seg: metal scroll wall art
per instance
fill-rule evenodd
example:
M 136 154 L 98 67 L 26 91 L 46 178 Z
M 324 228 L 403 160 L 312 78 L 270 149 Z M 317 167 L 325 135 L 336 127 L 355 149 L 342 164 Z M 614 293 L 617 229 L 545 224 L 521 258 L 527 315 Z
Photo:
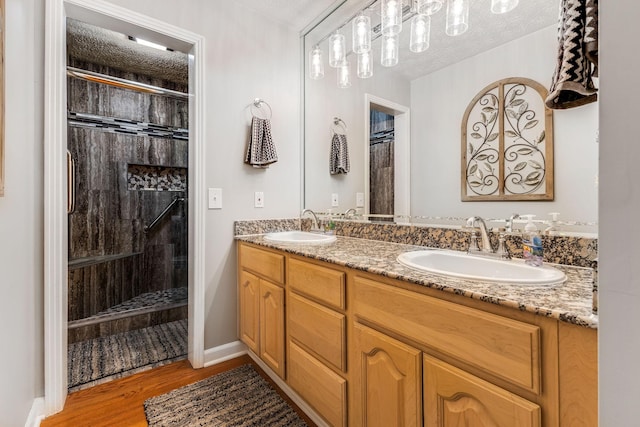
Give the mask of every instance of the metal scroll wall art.
M 527 78 L 508 78 L 493 83 L 483 89 L 471 102 L 465 112 L 462 123 L 462 133 L 461 196 L 463 201 L 516 200 L 553 200 L 553 112 L 545 106 L 544 101 L 548 91 L 540 84 Z

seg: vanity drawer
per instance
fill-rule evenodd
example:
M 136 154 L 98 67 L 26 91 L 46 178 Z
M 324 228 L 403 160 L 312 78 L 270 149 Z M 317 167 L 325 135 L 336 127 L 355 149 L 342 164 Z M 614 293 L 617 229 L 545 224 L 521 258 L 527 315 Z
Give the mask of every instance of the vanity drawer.
M 289 385 L 308 403 L 332 426 L 345 426 L 347 413 L 347 389 L 346 380 L 335 373 L 294 343 L 290 341 L 289 348 L 288 375 L 287 376 Z
M 540 327 L 446 301 L 441 300 L 357 276 L 354 281 L 353 309 L 356 316 L 376 324 L 385 325 L 385 328 L 444 354 L 476 367 L 534 393 L 540 394 L 541 359 L 540 352 Z
M 239 261 L 241 268 L 254 272 L 279 284 L 283 284 L 285 275 L 284 271 L 285 259 L 284 255 L 279 254 L 241 244 L 239 245 Z
M 346 325 L 345 316 L 307 299 L 294 293 L 290 293 L 288 304 L 288 330 L 290 337 L 307 347 L 336 368 L 344 372 L 346 367 L 345 354 L 345 333 Z
M 340 271 L 295 259 L 290 259 L 288 270 L 288 283 L 290 287 L 300 293 L 308 296 L 335 308 L 344 310 L 346 308 L 345 299 L 345 273 Z

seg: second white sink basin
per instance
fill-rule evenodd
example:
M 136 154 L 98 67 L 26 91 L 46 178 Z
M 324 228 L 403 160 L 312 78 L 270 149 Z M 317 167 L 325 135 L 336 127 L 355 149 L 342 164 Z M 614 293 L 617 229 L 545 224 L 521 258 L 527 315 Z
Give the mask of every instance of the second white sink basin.
M 264 239 L 268 241 L 282 243 L 314 244 L 325 243 L 330 243 L 336 241 L 336 236 L 324 234 L 301 231 L 285 231 L 281 232 L 277 232 L 269 233 L 264 236 Z
M 421 271 L 473 280 L 477 280 L 534 286 L 545 285 L 554 285 L 563 283 L 566 279 L 566 275 L 558 269 L 545 265 L 538 267 L 529 266 L 522 260 L 503 260 L 474 256 L 459 252 L 452 251 L 424 250 L 425 251 L 404 252 L 397 257 L 398 261 L 404 265 Z

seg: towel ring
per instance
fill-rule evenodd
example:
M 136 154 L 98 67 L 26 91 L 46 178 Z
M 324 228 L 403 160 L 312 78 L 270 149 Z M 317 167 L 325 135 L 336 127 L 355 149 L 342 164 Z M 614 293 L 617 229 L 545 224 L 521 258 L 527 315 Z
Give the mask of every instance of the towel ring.
M 345 122 L 341 119 L 337 117 L 334 117 L 333 122 L 333 127 L 332 129 L 334 133 L 346 135 L 347 131 L 347 126 Z M 343 132 L 339 132 L 335 130 L 337 129 L 342 131 Z
M 253 102 L 250 106 L 252 115 L 259 118 L 267 119 L 271 119 L 272 115 L 272 110 L 270 105 L 265 101 L 259 98 L 255 98 Z M 262 109 L 262 104 L 266 105 L 267 108 L 268 106 L 268 113 L 269 111 L 268 117 L 260 117 L 259 112 L 263 112 Z

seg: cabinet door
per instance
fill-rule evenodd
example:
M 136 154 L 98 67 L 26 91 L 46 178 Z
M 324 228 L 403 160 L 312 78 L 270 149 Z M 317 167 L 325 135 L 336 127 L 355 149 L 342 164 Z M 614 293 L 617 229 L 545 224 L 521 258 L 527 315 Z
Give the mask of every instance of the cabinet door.
M 422 397 L 421 390 L 422 382 L 421 369 L 422 363 L 420 351 L 374 330 L 356 323 L 354 327 L 354 353 L 353 390 L 354 396 L 351 425 L 372 427 L 405 426 L 419 426 L 422 422 Z
M 278 286 L 264 280 L 260 280 L 260 329 L 259 354 L 263 361 L 275 371 L 283 380 L 285 375 L 284 356 L 285 351 L 284 328 L 284 290 Z
M 252 274 L 245 271 L 241 271 L 239 286 L 239 298 L 240 338 L 254 353 L 258 354 L 259 338 L 259 322 L 260 286 L 260 279 Z
M 430 356 L 424 355 L 424 401 L 425 427 L 541 427 L 541 411 L 539 406 L 527 400 Z

